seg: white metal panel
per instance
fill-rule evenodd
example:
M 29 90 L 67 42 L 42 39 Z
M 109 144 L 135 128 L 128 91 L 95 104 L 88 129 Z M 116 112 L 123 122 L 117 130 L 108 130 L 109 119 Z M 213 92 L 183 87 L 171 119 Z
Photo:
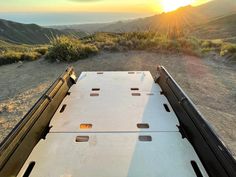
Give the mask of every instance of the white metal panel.
M 82 91 L 89 91 L 88 88 L 105 87 L 106 90 L 117 91 L 117 92 L 124 91 L 126 92 L 127 86 L 128 88 L 135 87 L 140 87 L 142 91 L 146 91 L 148 92 L 152 90 L 153 79 L 152 76 L 149 71 L 139 72 L 134 72 L 136 71 L 132 72 L 101 72 L 104 74 L 97 74 L 97 72 L 82 72 L 78 80 L 77 84 L 72 87 L 71 91 L 79 91 L 76 89 L 85 89 Z M 155 91 L 161 91 L 161 87 L 157 87 L 156 89 L 158 89 Z M 129 73 L 133 73 L 134 74 L 129 74 Z M 106 84 L 108 85 L 103 85 Z
M 35 165 L 29 177 L 197 177 L 191 165 L 190 161 L 195 161 L 200 169 L 204 177 L 208 176 L 207 175 L 201 163 L 193 149 L 186 139 L 182 139 L 178 132 L 159 132 L 157 133 L 98 133 L 94 134 L 86 133 L 49 133 L 45 140 L 40 141 L 27 160 L 27 161 L 17 177 L 22 177 L 30 162 L 34 161 Z M 149 135 L 152 137 L 152 141 L 148 142 L 141 142 L 137 139 L 139 135 Z M 89 142 L 75 142 L 76 137 L 77 135 L 85 136 L 89 136 Z
M 97 132 L 97 131 L 101 132 L 138 131 L 178 131 L 176 124 L 179 125 L 178 119 L 168 103 L 168 101 L 164 96 L 160 94 L 161 90 L 160 85 L 155 84 L 150 72 L 133 72 L 133 74 L 129 74 L 128 72 L 103 72 L 103 74 L 97 74 L 97 72 L 87 72 L 82 73 L 76 85 L 73 86 L 70 91 L 71 95 L 66 98 L 61 105 L 67 104 L 66 108 L 64 112 L 60 114 L 60 108 L 56 113 L 51 122 L 52 127 L 51 132 Z M 92 124 L 92 128 L 87 130 L 81 130 L 79 125 L 84 123 Z M 148 123 L 150 128 L 148 129 L 141 129 L 137 128 L 137 123 Z M 164 104 L 168 105 L 171 112 L 167 112 L 165 109 Z M 100 96 L 90 96 L 91 93 L 98 93 Z M 132 93 L 139 93 L 141 96 L 132 96 Z M 99 88 L 99 91 L 92 91 L 92 88 Z M 138 91 L 132 91 L 131 88 L 138 88 Z

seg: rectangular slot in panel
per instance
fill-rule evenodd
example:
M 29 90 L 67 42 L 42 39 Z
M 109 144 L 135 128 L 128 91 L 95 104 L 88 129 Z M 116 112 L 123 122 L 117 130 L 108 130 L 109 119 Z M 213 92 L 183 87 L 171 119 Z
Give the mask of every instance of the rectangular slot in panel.
M 169 112 L 170 112 L 169 106 L 167 104 L 163 104 L 166 111 Z
M 65 104 L 64 104 L 61 109 L 60 112 L 61 113 L 63 113 L 67 105 Z
M 100 88 L 92 88 L 92 91 L 100 91 Z
M 146 142 L 152 141 L 152 137 L 151 136 L 147 136 L 141 135 L 143 136 L 139 136 L 139 141 Z
M 132 93 L 132 96 L 141 96 L 141 94 L 139 93 Z
M 140 129 L 148 129 L 149 128 L 149 124 L 145 123 L 141 123 L 137 124 L 137 127 Z
M 76 142 L 88 142 L 89 140 L 89 136 L 77 136 L 76 138 Z
M 24 177 L 29 177 L 35 165 L 35 161 L 33 161 L 29 163 L 28 167 L 25 172 L 23 176 Z
M 90 96 L 93 97 L 98 97 L 100 95 L 97 93 L 91 93 Z
M 80 129 L 84 130 L 87 129 L 92 129 L 92 124 L 80 124 Z
M 131 88 L 131 91 L 139 91 L 139 88 Z

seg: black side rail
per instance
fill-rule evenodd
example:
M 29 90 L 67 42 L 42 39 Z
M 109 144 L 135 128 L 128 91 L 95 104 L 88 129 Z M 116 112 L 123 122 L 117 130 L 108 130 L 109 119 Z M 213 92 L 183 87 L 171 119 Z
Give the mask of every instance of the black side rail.
M 49 125 L 51 119 L 55 113 L 64 98 L 67 94 L 71 86 L 76 83 L 76 76 L 73 68 L 68 68 L 65 73 L 60 76 L 45 93 L 24 117 L 4 140 L 0 145 L 0 177 L 6 177 L 17 176 L 17 175 L 25 162 L 35 146 L 40 140 L 45 137 L 50 128 Z
M 204 119 L 203 117 L 197 110 L 192 102 L 174 80 L 164 67 L 160 66 L 158 68 L 158 73 L 155 79 L 156 83 L 158 83 L 162 89 L 164 94 L 167 98 L 178 118 L 180 123 L 180 127 L 179 128 L 183 138 L 187 138 L 194 148 L 203 164 L 210 177 L 236 177 L 236 162 L 232 155 L 221 140 Z

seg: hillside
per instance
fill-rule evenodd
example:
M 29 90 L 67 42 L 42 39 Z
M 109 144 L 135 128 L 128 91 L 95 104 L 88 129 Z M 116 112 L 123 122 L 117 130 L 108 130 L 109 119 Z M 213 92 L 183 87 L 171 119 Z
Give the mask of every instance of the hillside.
M 1 40 L 0 41 L 0 55 L 2 51 L 10 51 L 8 50 L 20 52 L 23 51 L 28 51 L 32 48 L 38 47 L 42 47 L 39 45 L 34 45 L 20 44 L 16 44 Z
M 228 41 L 236 42 L 236 20 L 236 14 L 232 14 L 232 15 L 227 16 L 216 19 L 205 24 L 201 25 L 194 30 L 193 33 L 195 35 L 198 37 L 206 39 L 224 39 Z
M 49 39 L 55 36 L 62 35 L 67 35 L 71 34 L 77 36 L 81 36 L 86 35 L 82 32 L 80 31 L 62 30 L 64 31 L 51 28 L 46 28 L 39 26 L 35 24 L 23 24 L 6 20 L 0 19 L 0 40 L 6 41 L 11 43 L 28 44 L 42 44 L 49 43 Z
M 214 0 L 204 4 L 196 7 L 188 6 L 180 8 L 175 11 L 167 13 L 158 14 L 150 17 L 133 20 L 127 21 L 121 21 L 113 23 L 96 24 L 78 25 L 66 26 L 67 28 L 74 29 L 80 29 L 84 31 L 92 33 L 97 31 L 102 32 L 121 32 L 140 31 L 151 30 L 168 31 L 171 27 L 178 28 L 191 28 L 194 26 L 201 24 L 206 23 L 216 18 L 229 14 L 236 12 L 236 0 Z M 62 28 L 64 27 L 59 27 Z
M 48 43 L 50 37 L 63 34 L 61 31 L 49 28 L 43 28 L 37 25 L 33 24 L 23 24 L 6 20 L 0 19 L 0 39 L 3 40 L 14 43 L 36 44 L 41 44 Z

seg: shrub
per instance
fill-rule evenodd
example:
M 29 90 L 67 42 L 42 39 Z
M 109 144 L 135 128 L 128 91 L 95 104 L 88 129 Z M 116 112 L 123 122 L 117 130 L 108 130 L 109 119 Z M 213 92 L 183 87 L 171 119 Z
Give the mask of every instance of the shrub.
M 115 34 L 101 33 L 97 33 L 93 35 L 84 39 L 83 40 L 82 42 L 86 44 L 91 44 L 95 46 L 100 50 L 111 51 L 119 51 L 118 42 L 118 36 L 120 35 Z
M 21 61 L 32 61 L 37 59 L 41 57 L 41 54 L 40 54 L 36 52 L 19 52 L 11 51 L 7 51 L 0 54 L 0 65 L 9 64 Z
M 23 60 L 24 62 L 24 60 L 27 61 L 33 61 L 38 59 L 43 55 L 41 53 L 35 52 L 25 52 L 21 54 L 21 59 L 19 60 Z
M 80 59 L 87 58 L 87 57 L 95 54 L 98 53 L 98 49 L 95 45 L 91 44 L 85 44 L 83 43 L 78 39 L 72 37 L 60 36 L 62 37 L 57 37 L 52 40 L 51 43 L 52 46 L 50 47 L 46 56 L 46 59 L 48 59 L 52 61 L 76 61 Z
M 47 53 L 48 49 L 48 47 L 38 47 L 34 49 L 34 51 L 42 55 L 45 55 Z
M 231 55 L 235 54 L 236 52 L 236 44 L 226 43 L 224 43 L 221 47 L 220 55 L 222 56 Z
M 201 49 L 203 53 L 206 53 L 212 51 L 219 52 L 221 49 L 222 44 L 223 46 L 223 41 L 219 39 L 215 39 L 217 40 L 205 40 L 201 41 Z
M 212 48 L 212 44 L 211 41 L 202 41 L 201 43 L 201 47 L 204 48 Z
M 190 37 L 187 38 L 187 37 L 183 38 L 178 39 L 178 42 L 180 46 L 180 50 L 181 52 L 186 54 L 200 56 L 201 54 L 201 50 L 202 52 L 200 45 L 200 41 L 198 39 Z
M 0 55 L 0 65 L 9 64 L 14 63 L 20 61 L 21 57 L 21 53 L 20 52 L 8 51 L 9 52 L 5 52 Z
M 120 35 L 118 39 L 118 44 L 122 46 L 124 46 L 131 50 L 133 49 L 136 50 L 145 50 L 160 51 L 181 52 L 195 55 L 199 55 L 200 51 L 200 45 L 198 40 L 194 38 L 190 38 L 185 37 L 179 38 L 174 38 L 172 39 L 165 35 L 153 32 L 133 32 L 129 33 L 125 33 Z

